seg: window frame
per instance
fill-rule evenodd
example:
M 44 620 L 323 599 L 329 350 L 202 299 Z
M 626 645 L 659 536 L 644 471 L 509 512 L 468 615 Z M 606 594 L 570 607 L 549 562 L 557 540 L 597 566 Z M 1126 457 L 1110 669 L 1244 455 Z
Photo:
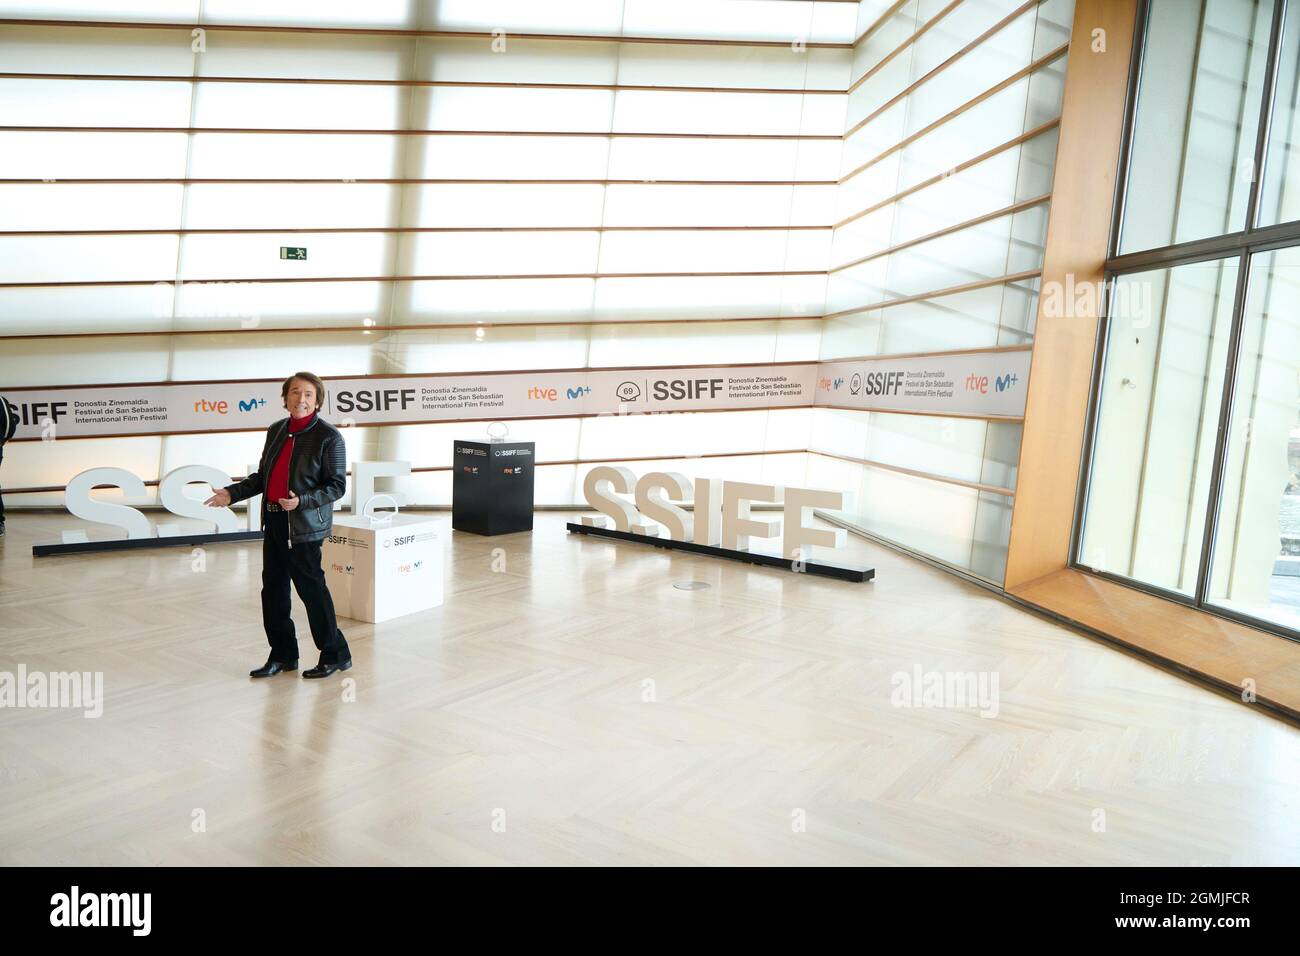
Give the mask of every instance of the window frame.
M 1300 219 L 1259 228 L 1259 206 L 1275 102 L 1282 34 L 1288 6 L 1300 0 L 1274 0 L 1253 158 L 1254 175 L 1248 197 L 1244 230 L 1120 255 L 1118 250 L 1129 178 L 1133 134 L 1146 45 L 1151 0 L 1142 0 L 1137 12 L 1106 262 L 1104 266 L 1104 292 L 1100 307 L 1069 558 L 1070 568 L 1300 643 L 1300 630 L 1211 603 L 1207 599 L 1224 484 L 1226 453 L 1236 389 L 1251 270 L 1256 255 L 1300 244 Z M 1111 295 L 1116 277 L 1212 260 L 1229 260 L 1236 257 L 1238 264 L 1224 374 L 1196 586 L 1190 596 L 1126 576 L 1089 567 L 1081 559 L 1081 548 L 1096 447 L 1101 388 L 1109 344 Z

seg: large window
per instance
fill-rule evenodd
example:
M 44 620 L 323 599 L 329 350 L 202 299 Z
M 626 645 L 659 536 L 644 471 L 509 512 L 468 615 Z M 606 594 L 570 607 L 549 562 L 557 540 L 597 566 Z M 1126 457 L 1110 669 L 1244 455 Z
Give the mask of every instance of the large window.
M 1125 187 L 1108 267 L 1111 278 L 1076 559 L 1080 566 L 1300 639 L 1300 242 L 1300 217 L 1293 132 L 1300 95 L 1300 4 L 1295 0 L 1151 0 L 1145 5 L 1125 158 Z
M 1208 600 L 1216 605 L 1259 616 L 1300 631 L 1300 246 L 1255 255 L 1242 332 L 1214 550 Z
M 1120 237 L 1121 253 L 1211 237 L 1243 229 L 1252 179 L 1255 135 L 1258 126 L 1273 0 L 1150 0 L 1146 46 L 1132 134 L 1129 179 L 1141 187 L 1129 190 Z
M 1086 565 L 1188 595 L 1195 594 L 1203 535 L 1238 262 L 1234 259 L 1189 264 L 1121 277 L 1114 283 L 1106 364 L 1101 385 L 1088 514 L 1079 557 Z

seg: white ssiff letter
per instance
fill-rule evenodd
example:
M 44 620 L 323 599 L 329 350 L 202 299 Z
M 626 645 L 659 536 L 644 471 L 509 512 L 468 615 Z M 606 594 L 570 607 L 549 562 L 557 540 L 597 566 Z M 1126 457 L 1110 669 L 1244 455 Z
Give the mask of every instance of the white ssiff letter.
M 845 546 L 846 531 L 810 527 L 813 508 L 841 510 L 850 506 L 850 496 L 843 492 L 701 478 L 693 481 L 676 472 L 652 472 L 638 480 L 630 470 L 621 466 L 596 466 L 584 478 L 584 494 L 588 504 L 600 513 L 581 517 L 584 527 L 609 528 L 620 532 L 659 537 L 662 525 L 669 539 L 735 550 L 748 550 L 751 537 L 782 539 L 782 555 L 787 558 L 806 557 L 811 546 L 838 548 Z M 755 520 L 749 512 L 752 501 L 783 505 L 782 518 L 770 521 Z M 632 495 L 636 505 L 626 500 L 619 495 Z M 681 506 L 693 503 L 693 515 Z

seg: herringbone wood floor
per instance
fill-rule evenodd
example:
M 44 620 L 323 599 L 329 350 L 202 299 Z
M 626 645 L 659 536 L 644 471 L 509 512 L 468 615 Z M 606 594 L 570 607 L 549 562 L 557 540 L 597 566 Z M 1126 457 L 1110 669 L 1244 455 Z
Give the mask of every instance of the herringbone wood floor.
M 67 710 L 0 710 L 0 864 L 1188 864 L 1300 863 L 1300 730 L 1019 609 L 942 572 L 853 538 L 846 559 L 877 566 L 877 581 L 859 586 L 565 534 L 564 515 L 540 514 L 534 535 L 448 538 L 445 606 L 380 626 L 342 621 L 356 658 L 354 702 L 338 677 L 309 683 L 295 675 L 255 682 L 244 675 L 266 657 L 258 602 L 260 545 L 214 545 L 199 573 L 187 548 L 32 560 L 29 547 L 76 523 L 67 516 L 10 514 L 9 535 L 0 540 L 0 670 L 104 671 L 106 704 L 98 721 Z M 892 707 L 891 674 L 922 669 L 998 672 L 1001 710 L 992 720 L 971 709 Z M 294 599 L 304 662 L 315 661 L 301 605 Z M 709 581 L 709 590 L 674 590 L 679 580 Z M 495 548 L 504 548 L 505 570 L 491 568 Z

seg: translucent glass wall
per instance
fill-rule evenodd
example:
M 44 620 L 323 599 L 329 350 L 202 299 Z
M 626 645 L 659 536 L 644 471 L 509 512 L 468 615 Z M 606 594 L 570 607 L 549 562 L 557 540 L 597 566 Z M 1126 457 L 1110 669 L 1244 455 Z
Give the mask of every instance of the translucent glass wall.
M 0 0 L 0 17 L 64 19 L 68 25 L 5 25 L 0 38 L 0 172 L 0 386 L 276 377 L 305 366 L 324 375 L 796 361 L 1030 346 L 1072 10 L 1071 0 L 820 0 L 585 0 L 569 3 L 397 0 L 303 4 L 241 0 L 38 3 Z M 997 582 L 1002 576 L 1020 436 L 1019 422 L 821 409 L 512 422 L 510 436 L 539 442 L 541 504 L 575 503 L 590 462 L 636 459 L 631 466 L 853 489 L 852 524 Z M 239 473 L 260 445 L 258 433 L 17 445 L 6 457 L 6 486 L 53 487 L 90 464 L 121 464 L 149 480 L 174 465 L 201 459 Z M 367 428 L 350 433 L 349 457 L 410 459 L 417 473 L 402 486 L 420 504 L 448 502 L 451 437 L 483 434 L 480 423 Z M 279 260 L 280 246 L 307 247 L 307 261 Z
M 966 0 L 958 4 L 912 0 L 897 7 L 856 49 L 846 117 L 821 352 L 823 359 L 987 349 L 1027 349 L 1032 343 L 1073 1 Z M 998 583 L 1003 577 L 1020 442 L 1020 422 L 829 409 L 816 412 L 810 466 L 814 483 L 857 489 L 856 505 L 843 516 L 855 526 Z
M 884 5 L 796 0 L 585 0 L 562 3 L 401 0 L 299 3 L 238 0 L 32 3 L 2 0 L 0 17 L 69 21 L 0 26 L 0 217 L 0 390 L 21 386 L 275 378 L 305 367 L 328 377 L 396 373 L 817 360 L 854 38 Z M 804 483 L 810 409 L 511 423 L 510 437 L 538 442 L 539 471 L 539 504 L 578 501 L 585 462 L 657 456 L 684 472 Z M 255 433 L 16 443 L 6 450 L 4 487 L 54 488 L 91 465 L 120 465 L 150 480 L 176 465 L 201 461 L 241 474 L 262 443 Z M 452 436 L 482 437 L 484 424 L 363 428 L 348 434 L 348 458 L 406 458 L 417 471 L 403 488 L 416 503 L 447 504 Z M 53 492 L 9 497 L 16 506 L 59 500 Z M 306 247 L 306 261 L 280 260 L 281 246 Z

